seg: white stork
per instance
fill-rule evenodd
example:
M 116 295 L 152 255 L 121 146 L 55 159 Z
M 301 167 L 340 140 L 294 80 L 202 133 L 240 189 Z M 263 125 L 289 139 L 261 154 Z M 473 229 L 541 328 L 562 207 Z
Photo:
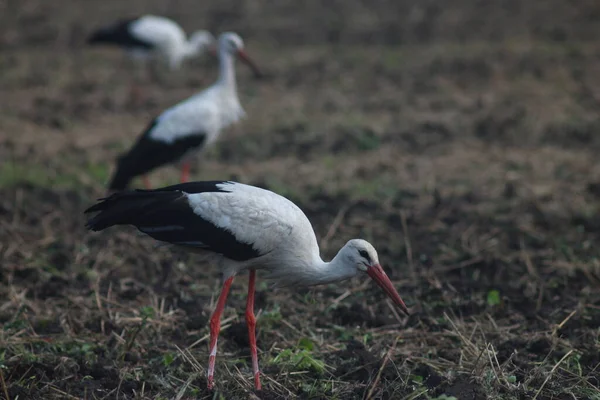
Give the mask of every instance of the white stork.
M 198 152 L 214 142 L 222 130 L 241 119 L 245 114 L 237 95 L 234 60 L 236 54 L 253 69 L 256 75 L 260 77 L 260 71 L 247 55 L 241 38 L 236 33 L 224 33 L 219 36 L 218 47 L 220 66 L 218 79 L 211 87 L 166 110 L 151 122 L 129 152 L 119 158 L 117 168 L 109 185 L 109 190 L 114 191 L 124 190 L 134 177 L 145 174 L 156 168 L 166 164 L 178 162 L 182 162 L 182 172 L 181 181 L 185 182 L 189 179 L 190 159 Z M 150 186 L 145 178 L 146 189 Z
M 85 212 L 100 212 L 86 222 L 88 230 L 99 231 L 115 225 L 132 225 L 155 239 L 194 251 L 219 265 L 224 283 L 215 309 L 210 321 L 210 339 L 208 375 L 208 387 L 212 389 L 220 321 L 229 290 L 235 276 L 245 270 L 249 270 L 249 281 L 246 314 L 255 387 L 261 389 L 258 364 L 255 331 L 254 300 L 256 269 L 264 270 L 277 286 L 306 286 L 324 284 L 344 280 L 365 273 L 375 281 L 401 310 L 408 314 L 407 308 L 379 263 L 377 252 L 366 240 L 351 239 L 329 263 L 321 259 L 316 237 L 310 222 L 300 208 L 286 198 L 267 190 L 229 181 L 208 181 L 186 183 L 153 190 L 140 190 L 121 192 L 101 200 Z
M 163 59 L 171 70 L 177 69 L 185 59 L 200 55 L 214 45 L 215 39 L 210 32 L 203 30 L 195 32 L 188 39 L 183 29 L 174 21 L 165 17 L 150 15 L 146 15 L 135 18 L 122 19 L 95 31 L 88 37 L 87 42 L 91 44 L 105 44 L 118 46 L 129 52 L 132 57 L 146 59 L 157 56 Z

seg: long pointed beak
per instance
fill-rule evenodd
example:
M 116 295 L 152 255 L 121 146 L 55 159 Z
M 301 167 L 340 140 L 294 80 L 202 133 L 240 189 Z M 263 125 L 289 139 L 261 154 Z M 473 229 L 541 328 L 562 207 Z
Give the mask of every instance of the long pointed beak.
M 244 50 L 238 50 L 238 54 L 239 58 L 251 68 L 254 73 L 255 77 L 258 78 L 262 77 L 262 73 L 261 72 L 255 63 L 252 61 Z
M 367 273 L 384 291 L 401 310 L 408 316 L 410 315 L 408 309 L 403 301 L 385 272 L 381 266 L 377 264 L 372 266 L 367 269 Z

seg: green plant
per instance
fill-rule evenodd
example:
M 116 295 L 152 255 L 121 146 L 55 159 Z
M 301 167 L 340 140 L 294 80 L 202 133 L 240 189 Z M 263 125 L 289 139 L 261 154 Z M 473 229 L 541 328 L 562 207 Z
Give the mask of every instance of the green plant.
M 491 307 L 498 305 L 501 303 L 501 299 L 500 294 L 498 290 L 490 290 L 487 294 L 487 304 Z
M 320 374 L 322 374 L 325 370 L 325 363 L 314 356 L 312 353 L 314 347 L 314 343 L 308 338 L 301 338 L 296 349 L 285 349 L 274 358 L 271 361 L 272 364 L 279 365 L 283 365 L 298 370 L 311 370 Z

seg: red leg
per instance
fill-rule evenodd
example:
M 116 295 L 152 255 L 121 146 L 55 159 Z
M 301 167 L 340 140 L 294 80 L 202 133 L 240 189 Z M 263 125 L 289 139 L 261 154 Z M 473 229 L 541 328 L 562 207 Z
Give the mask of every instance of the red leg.
M 256 319 L 254 313 L 255 282 L 256 273 L 256 269 L 251 269 L 249 272 L 249 280 L 247 301 L 246 314 L 246 319 L 248 330 L 254 379 L 255 386 L 256 390 L 261 390 L 260 375 L 258 364 L 257 350 L 255 333 Z
M 143 90 L 141 86 L 135 82 L 133 82 L 130 86 L 128 102 L 129 102 L 130 107 L 134 108 L 138 108 L 141 106 L 144 96 Z
M 220 319 L 224 308 L 228 293 L 234 277 L 230 276 L 224 283 L 216 307 L 210 320 L 210 334 L 209 363 L 207 375 L 208 385 L 208 389 L 212 389 L 214 385 L 213 375 L 214 376 L 216 354 L 217 350 L 217 341 L 220 329 Z
M 142 178 L 144 185 L 146 189 L 152 189 L 152 187 L 148 177 L 145 174 Z
M 182 163 L 182 170 L 181 179 L 181 183 L 185 183 L 189 181 L 190 172 L 191 164 L 189 161 Z

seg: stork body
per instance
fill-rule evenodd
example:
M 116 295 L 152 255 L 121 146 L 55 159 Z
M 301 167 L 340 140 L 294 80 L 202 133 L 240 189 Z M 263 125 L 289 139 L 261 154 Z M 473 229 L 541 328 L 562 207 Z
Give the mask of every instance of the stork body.
M 114 45 L 122 48 L 135 58 L 147 59 L 157 57 L 165 61 L 171 70 L 178 69 L 184 60 L 204 53 L 216 41 L 210 32 L 202 30 L 193 33 L 188 39 L 183 29 L 174 21 L 165 17 L 150 15 L 145 15 L 135 18 L 123 19 L 95 31 L 88 38 L 88 43 L 94 45 L 99 44 Z
M 242 39 L 236 33 L 225 33 L 219 36 L 219 57 L 220 65 L 218 81 L 209 88 L 166 110 L 151 122 L 129 152 L 119 158 L 117 167 L 108 189 L 114 191 L 124 190 L 132 179 L 140 175 L 144 175 L 154 169 L 167 164 L 180 162 L 183 164 L 181 181 L 185 182 L 189 179 L 190 159 L 215 141 L 222 130 L 241 119 L 245 114 L 237 95 L 234 65 L 234 58 L 236 54 L 253 68 L 256 74 L 260 74 L 258 69 L 245 53 Z M 146 182 L 146 188 L 150 185 Z
M 220 267 L 224 283 L 217 305 L 210 321 L 210 336 L 208 386 L 212 389 L 218 335 L 220 328 L 220 319 L 231 284 L 235 276 L 245 270 L 249 270 L 249 281 L 246 317 L 249 333 L 255 387 L 260 390 L 260 383 L 255 335 L 254 294 L 256 270 L 264 270 L 268 278 L 274 280 L 277 286 L 310 286 L 345 280 L 362 273 L 368 273 L 404 312 L 408 310 L 380 265 L 376 250 L 368 242 L 358 239 L 350 240 L 337 254 L 332 261 L 326 262 L 321 259 L 316 237 L 310 222 L 303 212 L 291 201 L 270 191 L 234 182 L 211 181 L 186 183 L 154 190 L 140 190 L 116 193 L 90 208 L 85 212 L 100 212 L 86 223 L 88 228 L 97 231 L 116 225 L 132 225 L 155 239 L 194 251 Z

